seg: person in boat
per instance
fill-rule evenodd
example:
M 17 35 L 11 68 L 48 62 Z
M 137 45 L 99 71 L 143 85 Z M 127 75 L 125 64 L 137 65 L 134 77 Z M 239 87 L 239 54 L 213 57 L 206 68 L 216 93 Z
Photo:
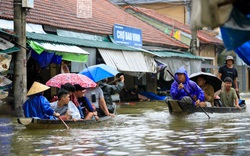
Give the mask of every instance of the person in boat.
M 57 118 L 54 118 L 60 116 L 60 114 L 55 112 L 51 107 L 49 101 L 43 96 L 43 92 L 51 88 L 38 82 L 34 82 L 28 92 L 27 95 L 29 98 L 30 99 L 26 100 L 22 107 L 24 111 L 24 116 L 27 118 L 36 117 L 42 119 L 51 119 L 55 120 Z
M 51 106 L 54 111 L 59 113 L 63 120 L 68 120 L 72 119 L 74 121 L 80 120 L 81 118 L 79 111 L 75 105 L 71 100 L 70 102 L 70 95 L 68 91 L 64 89 L 60 89 L 58 92 L 58 100 L 54 102 L 50 103 Z
M 237 94 L 237 95 L 239 99 L 238 92 L 239 92 L 238 87 L 238 83 L 237 79 L 238 75 L 237 69 L 233 66 L 234 62 L 234 58 L 232 56 L 228 56 L 226 57 L 226 61 L 225 65 L 220 67 L 218 73 L 218 78 L 223 81 L 226 77 L 230 77 L 233 81 L 232 86 L 235 90 Z
M 207 83 L 206 82 L 206 77 L 202 76 L 199 76 L 197 79 L 197 83 L 199 87 L 203 90 L 205 98 L 205 101 L 201 101 L 199 104 L 199 106 L 204 107 L 213 107 L 214 105 L 214 89 L 212 85 Z
M 226 77 L 224 81 L 224 89 L 220 92 L 219 96 L 222 103 L 223 107 L 235 107 L 239 109 L 241 109 L 241 107 L 239 105 L 238 101 L 238 97 L 234 88 L 232 87 L 233 81 L 230 77 Z
M 124 75 L 120 75 L 118 81 L 116 81 L 116 84 L 107 84 L 108 80 L 107 78 L 103 80 L 101 80 L 100 84 L 99 82 L 99 87 L 102 89 L 104 96 L 105 101 L 109 112 L 112 113 L 114 113 L 115 107 L 115 103 L 113 103 L 112 96 L 110 96 L 120 92 L 124 87 L 124 79 L 125 81 Z M 103 112 L 102 113 L 103 115 Z
M 82 111 L 84 115 L 84 119 L 92 119 L 93 115 L 97 121 L 99 118 L 97 114 L 97 112 L 95 108 L 94 109 L 90 102 L 85 96 L 86 88 L 81 87 L 79 84 L 76 84 L 74 85 L 76 89 L 74 93 L 76 96 L 81 107 Z
M 99 87 L 99 83 L 101 82 L 98 82 L 96 87 L 92 88 L 87 88 L 86 91 L 85 95 L 88 100 L 91 101 L 92 105 L 94 105 L 97 111 L 99 117 L 105 116 L 109 116 L 113 117 L 115 116 L 114 114 L 109 112 L 105 101 L 103 92 L 101 88 Z M 103 112 L 104 114 L 101 113 Z
M 200 87 L 193 81 L 189 79 L 187 72 L 184 67 L 183 65 L 182 67 L 178 69 L 174 76 L 175 78 L 175 79 L 171 86 L 170 93 L 173 99 L 178 100 L 185 103 L 198 105 L 201 101 L 204 101 L 204 93 Z M 193 98 L 189 97 L 192 96 Z M 195 99 L 195 101 L 192 100 Z
M 62 84 L 61 88 L 67 90 L 69 92 L 70 96 L 70 101 L 72 101 L 75 105 L 79 111 L 80 114 L 82 119 L 84 119 L 84 115 L 83 113 L 80 105 L 75 94 L 74 93 L 76 90 L 75 86 L 69 83 L 67 83 L 63 85 Z

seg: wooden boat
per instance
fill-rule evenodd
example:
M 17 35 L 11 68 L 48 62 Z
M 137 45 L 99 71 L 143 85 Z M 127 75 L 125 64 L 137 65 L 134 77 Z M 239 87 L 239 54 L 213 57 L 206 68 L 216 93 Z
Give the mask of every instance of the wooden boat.
M 49 120 L 45 119 L 29 118 L 18 118 L 17 120 L 19 124 L 21 124 L 25 126 L 26 128 L 31 129 L 59 129 L 66 128 L 64 124 L 63 124 L 61 120 Z M 64 122 L 71 128 L 76 127 L 80 128 L 90 124 L 99 123 L 108 120 L 109 120 L 113 117 L 107 116 L 103 117 L 100 117 L 98 121 L 94 120 L 96 119 L 86 120 L 80 120 L 75 122 L 71 120 L 65 121 Z
M 166 103 L 168 106 L 168 107 L 170 114 L 190 113 L 200 112 L 204 112 L 203 111 L 201 108 L 197 107 L 192 104 L 183 103 L 178 101 L 179 100 L 167 100 Z M 237 108 L 233 107 L 201 107 L 208 113 L 234 113 L 245 112 L 246 110 L 246 105 L 247 104 L 243 103 L 239 106 L 241 106 L 241 110 Z

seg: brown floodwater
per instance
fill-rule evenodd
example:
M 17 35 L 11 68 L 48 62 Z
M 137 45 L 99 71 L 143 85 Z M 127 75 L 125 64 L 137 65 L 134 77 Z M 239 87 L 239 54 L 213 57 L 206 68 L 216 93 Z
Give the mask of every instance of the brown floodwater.
M 16 118 L 10 117 L 0 117 L 0 155 L 21 156 L 53 155 L 54 156 L 69 156 L 73 155 L 78 156 L 82 155 L 87 156 L 121 156 L 125 155 L 132 156 L 143 156 L 148 155 L 152 156 L 167 155 L 171 156 L 180 155 L 187 156 L 218 155 L 222 156 L 237 155 L 250 155 L 250 108 L 244 113 L 209 114 L 211 118 L 210 120 L 204 113 L 197 113 L 182 117 L 176 117 L 169 114 L 165 102 L 145 102 L 132 105 L 119 105 L 117 109 L 117 113 L 116 117 L 109 121 L 99 124 L 89 125 L 84 128 L 64 129 L 28 130 L 21 125 L 17 125 Z

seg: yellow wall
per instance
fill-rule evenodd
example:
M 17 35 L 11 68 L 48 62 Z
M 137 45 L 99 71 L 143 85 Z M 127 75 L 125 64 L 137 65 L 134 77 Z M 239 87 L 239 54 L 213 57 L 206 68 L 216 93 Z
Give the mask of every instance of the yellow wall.
M 209 58 L 209 61 L 211 58 L 211 60 L 213 59 L 212 65 L 214 66 L 218 66 L 217 61 L 216 53 L 215 50 L 215 46 L 213 45 L 202 45 L 200 48 L 201 51 L 199 52 L 199 56 L 206 58 Z M 218 68 L 213 68 L 212 70 L 211 68 L 211 73 L 217 75 L 218 73 Z M 204 46 L 206 47 L 203 47 Z
M 175 4 L 159 3 L 155 3 L 153 4 L 148 4 L 136 5 L 139 7 L 150 9 L 154 10 L 160 13 L 176 20 L 182 23 L 185 23 L 185 9 L 184 5 L 180 4 Z
M 202 49 L 200 52 L 200 56 L 207 57 L 214 57 L 212 58 L 216 57 L 215 50 L 215 46 L 213 45 L 206 45 L 205 48 L 201 46 L 200 49 Z

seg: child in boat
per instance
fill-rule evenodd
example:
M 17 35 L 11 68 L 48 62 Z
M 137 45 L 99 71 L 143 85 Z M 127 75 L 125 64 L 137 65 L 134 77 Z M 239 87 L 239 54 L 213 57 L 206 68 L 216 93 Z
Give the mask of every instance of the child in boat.
M 220 98 L 222 102 L 223 107 L 235 107 L 239 109 L 241 109 L 240 105 L 239 107 L 238 99 L 235 89 L 233 88 L 232 87 L 233 80 L 229 77 L 226 77 L 224 81 L 224 88 L 219 95 Z
M 72 117 L 72 120 L 76 121 L 81 119 L 80 114 L 77 108 L 73 102 L 71 100 L 70 102 L 69 96 L 70 96 L 68 91 L 63 89 L 62 89 L 58 91 L 58 101 L 51 103 L 50 104 L 53 109 L 61 115 L 59 116 L 63 116 L 63 119 L 71 119 Z

